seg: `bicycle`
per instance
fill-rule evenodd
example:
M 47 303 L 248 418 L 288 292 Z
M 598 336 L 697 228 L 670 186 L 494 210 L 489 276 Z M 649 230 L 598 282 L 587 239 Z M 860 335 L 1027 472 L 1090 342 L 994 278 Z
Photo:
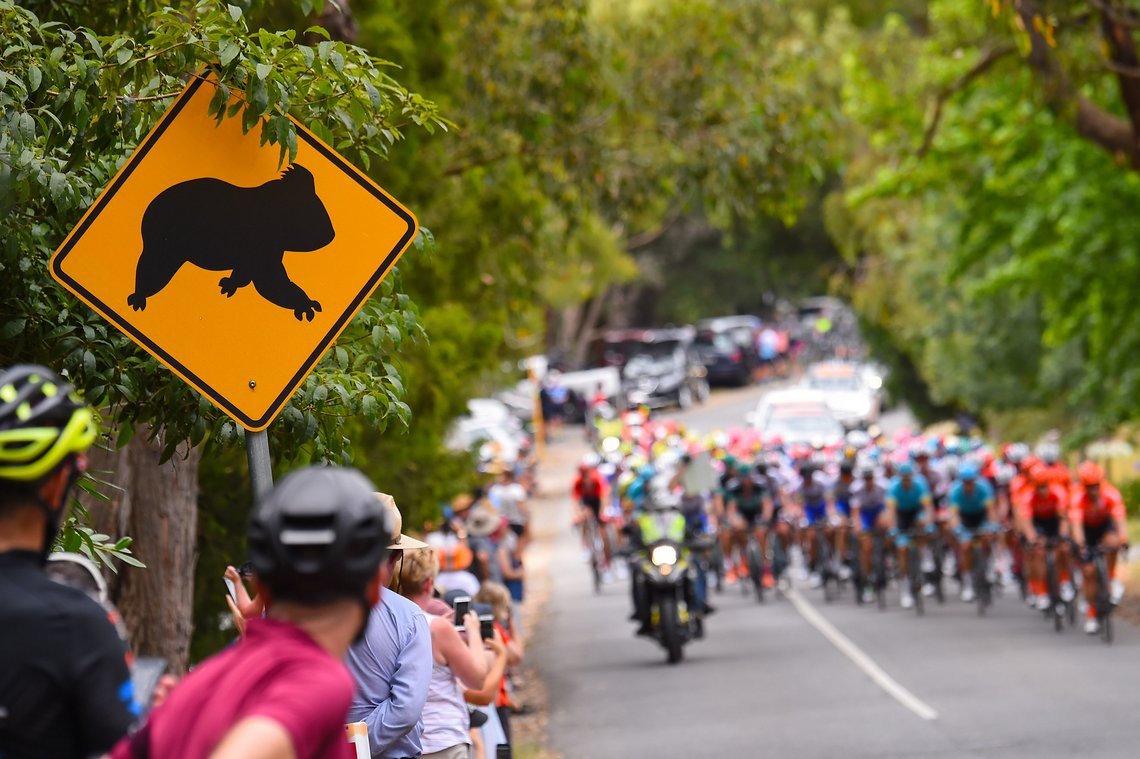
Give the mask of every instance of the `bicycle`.
M 1113 614 L 1115 607 L 1111 597 L 1111 578 L 1108 571 L 1105 550 L 1099 545 L 1088 549 L 1092 560 L 1097 586 L 1095 597 L 1094 606 L 1097 621 L 1099 625 L 1101 639 L 1107 644 L 1111 644 L 1114 638 L 1113 621 Z
M 876 603 L 880 611 L 885 611 L 887 606 L 886 597 L 886 588 L 888 583 L 887 560 L 887 543 L 886 536 L 880 529 L 873 530 L 872 545 L 871 580 Z
M 1063 631 L 1064 623 L 1067 617 L 1070 626 L 1075 625 L 1076 617 L 1076 609 L 1075 594 L 1073 601 L 1067 602 L 1061 597 L 1060 590 L 1059 568 L 1056 555 L 1057 549 L 1062 542 L 1062 538 L 1047 538 L 1045 542 L 1046 584 L 1049 601 L 1048 608 L 1042 611 L 1046 621 L 1052 617 L 1055 631 L 1059 633 Z
M 993 584 L 990 578 L 991 574 L 990 570 L 993 559 L 993 552 L 992 543 L 982 540 L 980 532 L 972 532 L 968 539 L 968 549 L 971 559 L 971 578 L 974 589 L 978 615 L 984 616 L 988 608 L 992 605 L 993 593 Z
M 924 528 L 917 528 L 912 530 L 906 535 L 907 541 L 906 549 L 907 561 L 907 577 L 903 580 L 908 582 L 914 602 L 915 611 L 918 616 L 924 616 L 924 599 L 921 591 L 924 581 L 924 575 L 921 565 L 921 548 L 918 540 L 919 536 L 927 534 Z
M 590 552 L 590 561 L 594 593 L 599 595 L 603 588 L 606 563 L 604 542 L 595 517 L 592 511 L 587 510 L 586 523 L 586 542 Z

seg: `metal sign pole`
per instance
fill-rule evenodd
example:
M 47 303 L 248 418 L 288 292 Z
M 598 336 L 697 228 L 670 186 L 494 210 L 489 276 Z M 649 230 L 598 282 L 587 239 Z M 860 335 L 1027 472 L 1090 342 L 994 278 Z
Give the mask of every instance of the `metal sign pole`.
M 271 463 L 267 432 L 264 430 L 256 432 L 247 432 L 245 436 L 254 503 L 257 504 L 273 487 Z

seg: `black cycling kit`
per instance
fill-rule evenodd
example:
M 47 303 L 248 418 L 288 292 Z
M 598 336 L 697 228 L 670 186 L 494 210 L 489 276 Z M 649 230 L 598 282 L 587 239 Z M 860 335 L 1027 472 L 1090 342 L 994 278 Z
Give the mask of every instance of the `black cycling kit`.
M 41 556 L 31 551 L 0 552 L 0 759 L 22 759 L 26 757 L 84 758 L 104 753 L 126 734 L 134 718 L 134 697 L 123 644 L 102 607 L 79 590 L 52 581 L 41 569 Z

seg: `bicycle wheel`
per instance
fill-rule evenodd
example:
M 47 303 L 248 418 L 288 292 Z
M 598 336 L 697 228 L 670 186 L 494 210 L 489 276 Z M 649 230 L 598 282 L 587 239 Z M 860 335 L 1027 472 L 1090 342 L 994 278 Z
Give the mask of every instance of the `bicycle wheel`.
M 872 568 L 874 592 L 879 611 L 886 611 L 886 583 L 885 549 L 881 536 L 876 534 L 873 547 Z
M 976 542 L 971 546 L 972 576 L 972 581 L 974 585 L 978 615 L 983 617 L 990 603 L 990 586 L 988 578 L 988 554 Z
M 1050 546 L 1046 551 L 1046 578 L 1049 607 L 1044 613 L 1047 620 L 1051 615 L 1056 632 L 1060 633 L 1063 629 L 1063 611 L 1060 607 L 1061 602 L 1059 591 L 1058 571 L 1055 556 Z
M 747 560 L 749 579 L 754 589 L 758 603 L 763 603 L 764 599 L 763 572 L 763 559 L 758 541 L 753 533 L 749 538 L 747 546 Z
M 589 518 L 587 530 L 591 556 L 590 560 L 594 593 L 599 595 L 602 591 L 603 579 L 604 556 L 597 525 L 593 519 Z
M 1110 594 L 1110 581 L 1108 576 L 1107 567 L 1103 554 L 1098 554 L 1095 563 L 1097 582 L 1096 612 L 1100 626 L 1101 638 L 1107 644 L 1112 644 L 1114 635 L 1113 624 L 1113 607 Z
M 908 573 L 911 592 L 914 602 L 915 613 L 919 616 L 924 616 L 924 600 L 922 592 L 923 576 L 921 565 L 920 550 L 917 544 L 917 540 L 913 540 L 908 550 Z
M 723 549 L 718 536 L 718 538 L 714 543 L 710 559 L 715 577 L 715 591 L 719 594 L 723 593 L 725 576 L 724 565 L 724 558 Z

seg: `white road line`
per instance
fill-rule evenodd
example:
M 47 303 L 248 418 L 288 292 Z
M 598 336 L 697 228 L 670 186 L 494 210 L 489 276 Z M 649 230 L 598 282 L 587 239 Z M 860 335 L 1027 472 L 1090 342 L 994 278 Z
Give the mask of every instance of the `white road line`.
M 935 720 L 938 716 L 936 711 L 916 697 L 891 677 L 854 643 L 842 633 L 794 589 L 788 589 L 786 596 L 805 620 L 817 630 L 879 686 L 902 705 L 924 720 Z

